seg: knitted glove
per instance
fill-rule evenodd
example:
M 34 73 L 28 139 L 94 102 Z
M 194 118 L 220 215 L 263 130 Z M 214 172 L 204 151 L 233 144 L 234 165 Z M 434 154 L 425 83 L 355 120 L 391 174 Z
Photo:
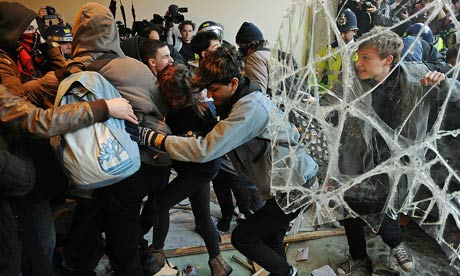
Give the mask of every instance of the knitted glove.
M 149 128 L 130 123 L 131 122 L 125 122 L 126 131 L 130 134 L 131 139 L 135 141 L 142 146 L 153 146 L 161 150 L 166 150 L 164 145 L 165 141 L 167 135 L 160 133 Z

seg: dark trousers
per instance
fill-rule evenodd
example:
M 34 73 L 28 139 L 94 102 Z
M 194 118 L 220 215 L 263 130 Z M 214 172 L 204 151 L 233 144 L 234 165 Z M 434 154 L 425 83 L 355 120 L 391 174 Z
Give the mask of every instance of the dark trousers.
M 265 205 L 246 220 L 238 225 L 232 233 L 232 243 L 234 247 L 249 259 L 256 262 L 269 272 L 271 276 L 283 275 L 289 275 L 289 265 L 286 258 L 283 242 L 284 237 L 289 226 L 290 221 L 297 217 L 300 211 L 288 214 L 285 214 L 273 198 L 266 201 Z
M 220 254 L 218 233 L 210 214 L 210 182 L 216 175 L 220 167 L 220 158 L 203 164 L 186 162 L 174 162 L 173 165 L 178 174 L 161 192 L 155 195 L 154 204 L 154 210 L 153 247 L 156 249 L 162 249 L 169 229 L 169 211 L 171 207 L 188 197 L 190 201 L 196 224 L 199 228 L 202 236 L 207 248 L 210 258 L 213 258 Z
M 362 259 L 366 258 L 367 256 L 366 244 L 364 228 L 364 223 L 361 218 L 349 218 L 351 219 L 346 219 L 342 222 L 344 226 L 347 238 L 349 248 L 349 252 L 353 260 Z M 399 219 L 395 220 L 392 219 L 386 215 L 385 215 L 380 228 L 378 234 L 381 235 L 383 241 L 391 248 L 395 247 L 401 243 L 403 239 L 402 234 L 399 223 Z
M 67 266 L 78 271 L 94 269 L 93 265 L 98 263 L 91 258 L 97 256 L 100 245 L 99 239 L 102 231 L 106 233 L 106 251 L 116 275 L 137 276 L 142 275 L 141 262 L 139 255 L 139 237 L 142 231 L 139 222 L 140 204 L 143 198 L 150 192 L 159 188 L 163 183 L 163 179 L 166 172 L 165 168 L 148 166 L 143 164 L 138 172 L 132 176 L 118 183 L 96 190 L 95 198 L 92 203 L 86 202 L 84 208 L 77 208 L 75 212 L 75 219 L 72 224 L 72 229 L 64 250 L 64 259 Z M 88 262 L 84 263 L 85 257 Z
M 248 187 L 248 183 L 239 177 L 226 171 L 221 169 L 213 181 L 213 187 L 219 204 L 221 209 L 222 217 L 232 217 L 233 215 L 234 208 L 232 192 L 236 200 L 236 204 L 238 207 L 239 211 L 247 217 L 251 215 L 250 204 L 251 206 L 251 198 L 254 198 L 254 212 L 258 209 L 263 206 L 263 203 L 257 191 L 256 190 L 257 195 L 253 196 L 252 195 Z
M 56 242 L 54 223 L 49 199 L 41 196 L 31 196 L 29 195 L 24 198 L 24 225 L 22 263 L 22 275 L 27 276 L 49 276 L 53 275 L 53 254 Z

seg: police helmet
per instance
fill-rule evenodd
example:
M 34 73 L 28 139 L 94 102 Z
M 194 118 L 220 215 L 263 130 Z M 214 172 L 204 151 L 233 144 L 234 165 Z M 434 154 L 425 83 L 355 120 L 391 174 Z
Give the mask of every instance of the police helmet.
M 72 31 L 69 27 L 60 25 L 49 25 L 51 26 L 47 27 L 44 33 L 44 37 L 49 41 L 56 42 L 72 42 L 73 38 L 72 37 Z
M 349 9 L 344 9 L 339 15 L 336 22 L 338 28 L 341 33 L 351 30 L 358 30 L 357 23 L 357 18 L 353 11 Z
M 223 29 L 221 25 L 213 21 L 204 21 L 199 27 L 197 32 L 205 32 L 210 31 L 214 32 L 218 35 L 221 40 L 223 39 Z
M 420 37 L 424 40 L 430 44 L 433 44 L 433 34 L 429 26 L 426 25 L 422 23 L 417 23 L 412 25 L 407 29 L 406 34 L 412 36 L 417 36 L 421 31 Z

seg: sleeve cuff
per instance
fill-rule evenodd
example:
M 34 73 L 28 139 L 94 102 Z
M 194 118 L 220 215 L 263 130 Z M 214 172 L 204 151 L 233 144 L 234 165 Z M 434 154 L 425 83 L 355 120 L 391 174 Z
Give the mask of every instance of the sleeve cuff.
M 99 100 L 88 102 L 93 112 L 94 120 L 94 122 L 103 122 L 109 119 L 110 115 L 108 107 L 106 101 L 103 99 L 99 99 Z
M 163 140 L 162 141 L 160 145 L 160 149 L 163 151 L 166 151 L 166 145 L 165 145 L 167 137 L 169 136 L 167 135 L 165 135 Z

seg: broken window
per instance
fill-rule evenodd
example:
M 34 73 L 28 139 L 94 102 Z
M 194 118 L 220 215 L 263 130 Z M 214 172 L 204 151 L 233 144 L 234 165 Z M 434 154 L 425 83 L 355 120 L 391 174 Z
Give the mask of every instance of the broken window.
M 278 130 L 287 127 L 287 122 L 295 123 L 301 134 L 301 143 L 296 146 L 290 146 L 285 154 L 273 153 L 272 187 L 274 194 L 278 191 L 290 191 L 289 182 L 276 176 L 281 163 L 288 170 L 291 164 L 285 160 L 297 151 L 307 151 L 319 163 L 318 184 L 306 191 L 291 193 L 291 199 L 302 197 L 309 203 L 308 211 L 301 217 L 303 224 L 318 225 L 352 216 L 359 216 L 372 228 L 377 231 L 385 213 L 394 217 L 400 212 L 408 215 L 439 243 L 453 265 L 460 267 L 460 136 L 460 102 L 456 102 L 460 87 L 457 81 L 459 66 L 449 67 L 446 75 L 450 76 L 446 82 L 423 89 L 410 89 L 398 92 L 386 102 L 381 102 L 381 107 L 393 110 L 391 124 L 379 116 L 371 103 L 377 100 L 383 83 L 391 84 L 391 80 L 380 82 L 362 82 L 357 78 L 353 61 L 359 42 L 346 44 L 339 38 L 336 50 L 321 58 L 317 56 L 319 49 L 334 42 L 340 34 L 336 26 L 337 15 L 343 9 L 358 2 L 349 0 L 337 5 L 331 1 L 299 0 L 294 2 L 283 19 L 271 60 L 271 87 L 275 87 L 272 98 L 275 103 L 286 112 L 283 118 L 271 118 L 270 126 L 272 139 L 276 143 Z M 407 18 L 396 14 L 396 18 L 381 18 L 380 24 L 385 24 L 399 34 L 414 22 L 421 22 L 439 31 L 450 23 L 449 32 L 435 37 L 444 37 L 444 44 L 454 44 L 460 27 L 455 8 L 451 1 L 444 0 L 419 2 L 415 8 L 415 2 L 403 0 L 401 6 L 416 11 Z M 341 56 L 342 68 L 337 85 L 329 90 L 321 87 L 316 75 L 316 67 L 318 63 L 337 54 Z M 419 31 L 401 60 L 416 46 L 415 42 L 424 35 Z M 392 94 L 390 85 L 382 91 Z M 436 69 L 437 64 L 425 64 L 432 69 Z

